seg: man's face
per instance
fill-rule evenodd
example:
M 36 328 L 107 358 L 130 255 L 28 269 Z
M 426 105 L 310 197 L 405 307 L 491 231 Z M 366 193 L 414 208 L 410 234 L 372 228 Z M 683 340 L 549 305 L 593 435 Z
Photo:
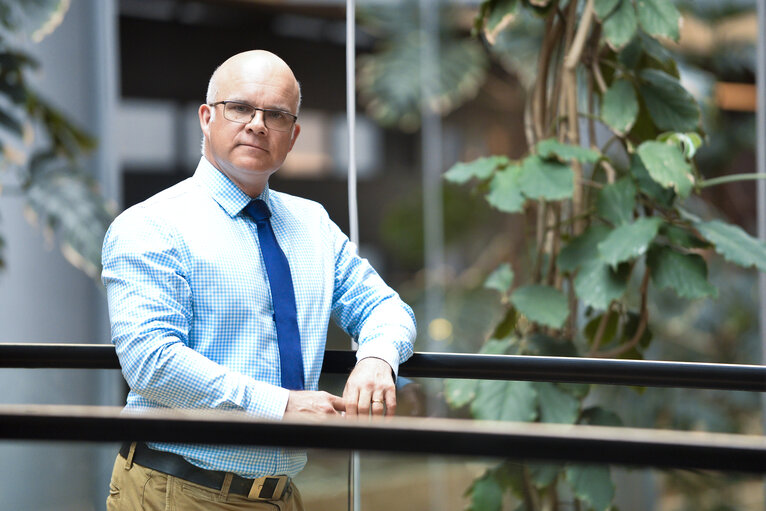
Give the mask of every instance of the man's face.
M 213 107 L 203 104 L 199 110 L 201 128 L 207 140 L 205 155 L 209 161 L 226 175 L 245 192 L 252 196 L 259 194 L 269 176 L 278 170 L 291 149 L 300 131 L 300 126 L 295 124 L 290 131 L 278 131 L 265 127 L 262 111 L 257 111 L 251 123 L 244 124 L 227 120 L 224 116 L 224 104 Z M 296 81 L 289 69 L 274 65 L 267 61 L 253 60 L 229 65 L 217 80 L 218 90 L 215 101 L 236 101 L 260 108 L 280 110 L 295 114 L 298 104 L 298 93 Z

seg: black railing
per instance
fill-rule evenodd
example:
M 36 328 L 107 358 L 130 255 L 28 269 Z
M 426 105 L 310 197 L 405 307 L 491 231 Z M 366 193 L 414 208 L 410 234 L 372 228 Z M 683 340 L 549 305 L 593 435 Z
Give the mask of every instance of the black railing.
M 377 420 L 364 423 L 340 420 L 317 423 L 286 421 L 267 422 L 240 415 L 194 411 L 147 412 L 139 416 L 121 415 L 117 408 L 57 406 L 0 406 L 0 438 L 24 440 L 54 440 L 106 442 L 132 440 L 202 443 L 220 443 L 223 437 L 228 444 L 371 451 L 380 452 L 472 456 L 557 462 L 600 463 L 667 468 L 703 469 L 758 473 L 766 473 L 766 438 L 753 436 L 569 425 L 480 422 L 450 419 L 423 419 L 400 418 Z
M 399 375 L 410 377 L 456 378 L 506 380 L 518 380 L 619 385 L 753 391 L 766 392 L 766 366 L 610 359 L 592 359 L 588 358 L 438 353 L 416 353 L 400 367 Z M 119 369 L 119 363 L 112 345 L 0 343 L 0 368 L 82 368 Z M 327 350 L 322 371 L 326 373 L 349 373 L 355 364 L 354 352 L 343 350 Z

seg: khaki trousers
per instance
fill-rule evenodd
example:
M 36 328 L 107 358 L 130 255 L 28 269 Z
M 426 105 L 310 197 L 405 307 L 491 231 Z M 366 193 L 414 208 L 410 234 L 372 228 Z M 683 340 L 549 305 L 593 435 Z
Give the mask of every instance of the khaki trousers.
M 252 500 L 238 494 L 228 494 L 144 467 L 135 463 L 128 464 L 126 459 L 118 455 L 114 465 L 107 504 L 107 511 L 204 511 L 210 510 L 221 511 L 256 510 L 283 511 L 304 511 L 302 500 L 297 488 L 293 485 L 291 493 L 279 501 L 266 501 Z

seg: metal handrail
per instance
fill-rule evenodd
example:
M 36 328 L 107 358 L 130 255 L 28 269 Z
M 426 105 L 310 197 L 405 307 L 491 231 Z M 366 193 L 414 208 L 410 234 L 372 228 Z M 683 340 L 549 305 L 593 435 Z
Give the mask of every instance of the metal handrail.
M 241 414 L 191 410 L 146 411 L 138 415 L 125 415 L 116 407 L 0 405 L 0 439 L 114 442 L 127 440 L 219 444 L 224 437 L 227 444 L 374 451 L 378 452 L 452 455 L 557 462 L 600 463 L 667 468 L 703 469 L 741 472 L 766 473 L 766 437 L 746 435 L 531 423 L 505 423 L 444 419 L 421 419 L 398 417 L 367 422 L 339 420 L 329 420 L 318 423 L 291 421 L 263 421 Z
M 753 391 L 766 392 L 766 366 L 752 365 L 586 358 L 440 353 L 416 353 L 400 366 L 399 375 L 410 377 L 453 378 L 499 380 L 516 380 L 644 386 Z M 99 344 L 0 343 L 0 368 L 80 368 L 119 369 L 119 363 L 113 345 Z M 322 372 L 327 373 L 349 373 L 355 362 L 355 352 L 346 350 L 326 350 Z

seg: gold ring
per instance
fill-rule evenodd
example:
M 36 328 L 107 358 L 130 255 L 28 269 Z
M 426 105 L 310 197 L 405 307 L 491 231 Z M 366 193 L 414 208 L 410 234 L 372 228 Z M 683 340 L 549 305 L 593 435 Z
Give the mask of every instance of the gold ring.
M 377 403 L 382 404 L 385 402 L 382 400 L 372 400 L 372 403 Z

